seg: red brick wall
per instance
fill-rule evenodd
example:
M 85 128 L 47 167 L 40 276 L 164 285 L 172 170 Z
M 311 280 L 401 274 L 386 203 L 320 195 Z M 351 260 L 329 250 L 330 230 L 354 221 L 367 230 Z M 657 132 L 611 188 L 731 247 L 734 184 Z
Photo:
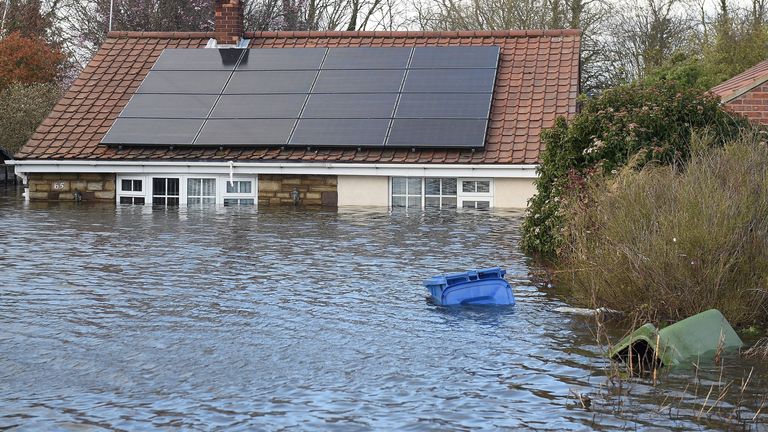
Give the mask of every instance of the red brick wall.
M 725 106 L 728 110 L 741 114 L 753 121 L 758 123 L 768 125 L 768 83 L 765 83 L 747 92 L 733 100 L 726 103 Z
M 220 44 L 237 44 L 242 36 L 244 31 L 243 12 L 243 5 L 242 0 L 215 0 L 214 4 L 215 8 L 215 29 L 217 42 Z

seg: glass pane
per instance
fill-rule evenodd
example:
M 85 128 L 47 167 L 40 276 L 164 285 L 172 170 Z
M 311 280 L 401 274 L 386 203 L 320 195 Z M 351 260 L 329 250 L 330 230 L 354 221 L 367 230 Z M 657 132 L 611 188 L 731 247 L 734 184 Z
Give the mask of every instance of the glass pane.
M 457 191 L 457 179 L 453 178 L 442 178 L 442 195 L 456 195 Z
M 234 182 L 227 181 L 226 184 L 226 193 L 236 193 L 237 189 L 236 190 L 238 181 L 233 183 Z
M 454 197 L 446 197 L 442 198 L 442 208 L 450 208 L 455 209 L 457 206 L 457 199 Z
M 137 205 L 144 205 L 145 203 L 145 198 L 143 197 L 135 197 L 133 203 Z
M 409 196 L 408 199 L 408 208 L 421 208 L 421 197 L 419 196 Z
M 200 179 L 195 179 L 189 178 L 187 184 L 187 192 L 188 196 L 200 196 L 201 194 L 201 183 Z M 192 203 L 189 200 L 188 203 Z
M 239 201 L 239 205 L 251 206 L 255 204 L 255 200 L 253 199 L 240 199 Z
M 202 200 L 202 204 L 208 205 L 212 205 L 215 204 L 215 197 L 206 197 L 201 199 Z
M 165 195 L 165 179 L 163 178 L 153 178 L 153 195 Z
M 425 191 L 426 195 L 440 195 L 440 178 L 425 178 Z
M 167 205 L 170 206 L 178 206 L 179 204 L 179 198 L 177 197 L 171 197 L 167 198 Z
M 490 181 L 477 181 L 476 184 L 476 188 L 478 193 L 486 193 L 490 192 Z
M 172 196 L 170 195 L 177 196 L 179 195 L 179 179 L 169 178 L 168 180 L 167 178 L 168 186 L 168 190 L 167 195 Z M 178 204 L 178 199 L 176 204 L 177 206 Z
M 238 205 L 238 200 L 236 199 L 224 199 L 224 206 L 233 206 Z
M 134 180 L 132 181 L 133 185 L 133 191 L 142 191 L 142 181 L 140 180 Z
M 245 193 L 249 194 L 252 193 L 252 183 L 249 181 L 240 181 L 239 184 L 239 192 L 241 193 Z
M 429 196 L 425 198 L 425 207 L 430 208 L 439 208 L 440 206 L 440 198 L 438 197 L 429 197 Z
M 403 177 L 392 177 L 392 195 L 402 195 L 406 194 L 406 179 Z
M 462 191 L 466 193 L 471 193 L 475 192 L 475 182 L 471 181 L 466 181 L 462 182 Z
M 392 207 L 405 207 L 406 205 L 406 197 L 402 196 L 393 196 L 392 199 Z
M 132 204 L 133 202 L 132 197 L 121 197 L 120 200 L 120 204 Z
M 481 209 L 489 209 L 490 207 L 490 202 L 488 201 L 477 201 L 476 204 L 476 208 Z
M 133 191 L 133 186 L 132 188 L 133 182 L 130 180 L 122 180 L 121 185 L 122 192 L 123 191 Z
M 188 197 L 187 204 L 190 205 L 195 205 L 200 204 L 200 198 L 198 197 Z
M 211 197 L 215 196 L 216 192 L 216 180 L 214 179 L 203 179 L 202 182 L 202 195 L 205 196 Z
M 422 183 L 421 178 L 416 177 L 407 178 L 408 186 L 408 195 L 421 195 L 421 191 Z
M 162 206 L 165 205 L 165 201 L 166 202 L 164 197 L 153 197 L 153 205 L 158 205 Z
M 463 201 L 462 208 L 475 208 L 476 201 Z

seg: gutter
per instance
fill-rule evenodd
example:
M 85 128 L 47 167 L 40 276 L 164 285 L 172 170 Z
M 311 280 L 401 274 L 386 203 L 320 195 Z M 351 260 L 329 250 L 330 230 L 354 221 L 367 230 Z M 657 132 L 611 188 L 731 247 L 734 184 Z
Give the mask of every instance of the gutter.
M 8 163 L 15 166 L 15 172 L 19 175 L 33 173 L 78 173 L 147 174 L 249 174 L 253 175 L 267 174 L 378 176 L 448 177 L 452 176 L 461 177 L 528 178 L 532 179 L 537 178 L 537 164 L 528 165 L 486 164 L 481 165 L 461 164 L 393 164 L 325 163 L 247 162 L 223 161 L 219 162 L 99 161 L 77 160 L 13 160 Z

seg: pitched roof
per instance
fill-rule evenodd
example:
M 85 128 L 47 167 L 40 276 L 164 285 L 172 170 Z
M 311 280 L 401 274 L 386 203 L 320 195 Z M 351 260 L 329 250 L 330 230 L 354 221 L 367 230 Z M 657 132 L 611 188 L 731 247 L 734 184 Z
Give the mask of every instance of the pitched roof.
M 764 82 L 768 81 L 768 59 L 754 66 L 726 81 L 712 88 L 710 92 L 720 97 L 722 102 L 727 102 L 741 95 Z
M 542 129 L 553 125 L 555 117 L 575 114 L 579 84 L 580 30 L 538 30 L 531 31 L 399 32 L 262 32 L 246 34 L 252 48 L 326 47 L 467 46 L 498 45 L 501 50 L 485 146 L 484 150 L 458 149 L 385 149 L 321 148 L 309 150 L 302 148 L 195 148 L 133 147 L 120 149 L 99 144 L 115 119 L 131 98 L 164 48 L 203 48 L 214 33 L 111 32 L 98 52 L 31 138 L 16 156 L 20 159 L 182 160 L 320 161 L 325 162 L 392 163 L 463 163 L 518 164 L 537 163 L 541 146 L 539 136 Z

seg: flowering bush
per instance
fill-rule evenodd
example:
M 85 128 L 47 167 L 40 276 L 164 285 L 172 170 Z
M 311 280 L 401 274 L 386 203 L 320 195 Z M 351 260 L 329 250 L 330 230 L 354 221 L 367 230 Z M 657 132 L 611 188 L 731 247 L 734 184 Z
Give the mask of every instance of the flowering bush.
M 562 243 L 562 229 L 566 221 L 562 212 L 563 200 L 576 199 L 589 206 L 589 197 L 583 193 L 585 182 L 594 175 L 611 174 L 631 161 L 635 168 L 640 168 L 650 162 L 662 164 L 684 163 L 691 154 L 690 144 L 692 132 L 708 130 L 717 146 L 737 135 L 740 129 L 747 126 L 746 121 L 722 110 L 717 98 L 698 89 L 688 88 L 674 82 L 664 81 L 652 84 L 640 83 L 618 87 L 607 91 L 598 97 L 583 101 L 582 110 L 569 121 L 559 118 L 553 128 L 543 132 L 541 138 L 544 145 L 536 182 L 537 193 L 530 202 L 523 228 L 521 246 L 524 251 L 550 259 L 555 258 Z

